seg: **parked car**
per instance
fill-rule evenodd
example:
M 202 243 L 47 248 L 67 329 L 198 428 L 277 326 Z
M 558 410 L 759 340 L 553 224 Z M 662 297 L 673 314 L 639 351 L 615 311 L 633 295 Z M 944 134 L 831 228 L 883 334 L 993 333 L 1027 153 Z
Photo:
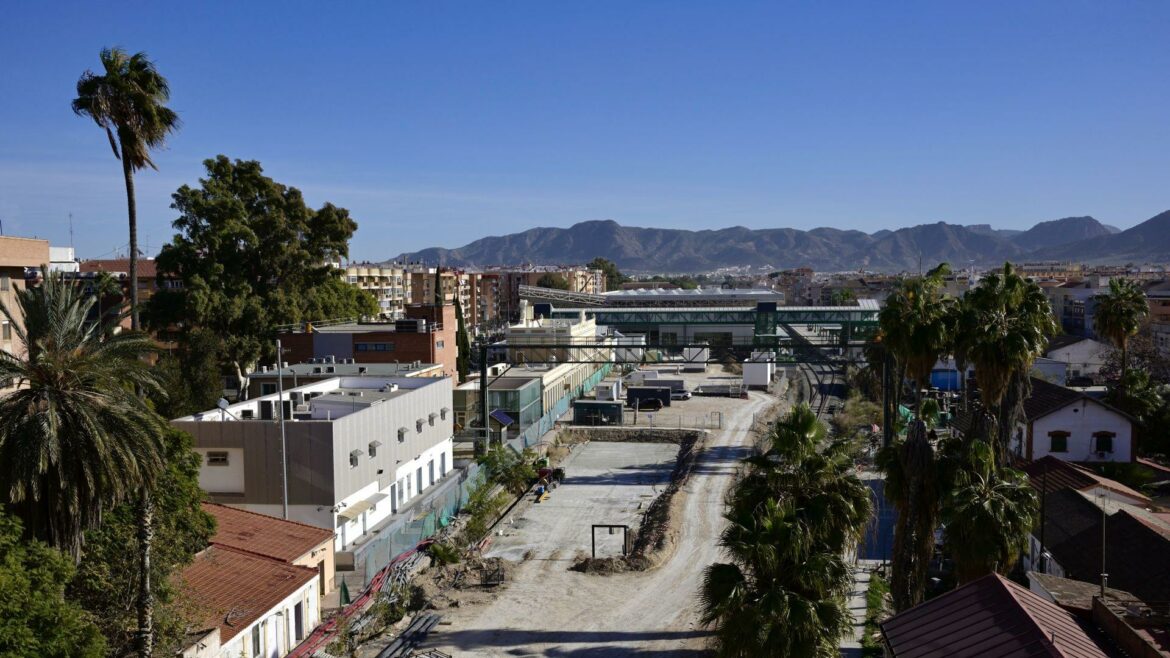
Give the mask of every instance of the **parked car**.
M 684 390 L 679 391 L 673 391 L 671 394 L 671 400 L 687 400 L 691 399 L 692 395 L 690 391 Z
M 635 399 L 632 404 L 627 405 L 629 406 L 634 407 L 641 411 L 660 411 L 664 406 L 661 400 L 654 398 L 650 398 L 646 399 Z

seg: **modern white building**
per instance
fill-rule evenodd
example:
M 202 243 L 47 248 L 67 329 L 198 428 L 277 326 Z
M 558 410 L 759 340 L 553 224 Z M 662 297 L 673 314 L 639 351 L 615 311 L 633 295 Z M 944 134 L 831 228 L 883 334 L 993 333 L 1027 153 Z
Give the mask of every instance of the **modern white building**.
M 394 377 L 335 377 L 297 387 L 280 394 L 267 395 L 171 421 L 174 426 L 194 436 L 194 448 L 203 458 L 199 483 L 213 501 L 279 517 L 282 513 L 284 484 L 282 476 L 282 426 L 287 455 L 287 499 L 289 519 L 336 532 L 335 551 L 353 551 L 404 505 L 435 484 L 453 469 L 452 444 L 453 423 L 451 383 L 448 378 Z
M 1103 363 L 1111 348 L 1108 344 L 1089 338 L 1078 336 L 1064 335 L 1052 338 L 1045 353 L 1047 358 L 1067 364 L 1067 376 L 1071 378 L 1090 377 L 1097 375 Z

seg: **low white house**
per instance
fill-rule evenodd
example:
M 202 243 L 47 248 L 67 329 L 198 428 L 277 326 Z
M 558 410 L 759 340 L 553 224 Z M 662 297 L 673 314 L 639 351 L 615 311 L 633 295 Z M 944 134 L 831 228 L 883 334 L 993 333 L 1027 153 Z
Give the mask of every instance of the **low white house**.
M 1135 457 L 1132 422 L 1129 416 L 1107 404 L 1080 392 L 1032 377 L 1032 393 L 1024 403 L 1024 421 L 1017 428 L 1012 441 L 1012 449 L 1018 456 L 1030 461 L 1050 456 L 1072 462 L 1131 462 Z
M 280 658 L 286 655 L 320 623 L 319 575 L 317 570 L 284 562 L 245 551 L 214 544 L 197 555 L 193 563 L 182 570 L 181 581 L 191 602 L 200 613 L 201 628 L 191 634 L 191 643 L 178 654 L 185 658 Z
M 1052 338 L 1045 353 L 1046 358 L 1067 364 L 1067 376 L 1071 378 L 1090 377 L 1097 375 L 1105 359 L 1111 348 L 1108 344 L 1089 338 L 1078 336 L 1063 335 Z

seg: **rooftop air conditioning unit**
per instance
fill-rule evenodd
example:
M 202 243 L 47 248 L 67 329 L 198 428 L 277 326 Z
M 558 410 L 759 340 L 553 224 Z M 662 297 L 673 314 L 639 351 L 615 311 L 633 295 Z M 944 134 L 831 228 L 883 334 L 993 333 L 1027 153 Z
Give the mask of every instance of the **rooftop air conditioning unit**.
M 313 375 L 314 374 L 321 374 L 322 372 L 322 368 L 318 366 L 315 366 L 312 370 Z
M 255 418 L 255 413 L 253 409 L 244 409 L 240 411 L 240 416 L 241 420 L 251 420 Z

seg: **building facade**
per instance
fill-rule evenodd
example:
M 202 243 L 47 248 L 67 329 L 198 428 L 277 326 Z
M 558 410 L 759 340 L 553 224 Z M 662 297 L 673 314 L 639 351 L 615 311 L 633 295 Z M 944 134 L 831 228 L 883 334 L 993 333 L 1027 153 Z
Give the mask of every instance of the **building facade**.
M 287 499 L 289 519 L 335 532 L 335 551 L 347 552 L 370 537 L 390 516 L 453 470 L 452 447 L 453 421 L 451 383 L 445 378 L 404 377 L 400 378 L 340 377 L 304 385 L 285 391 L 284 397 L 269 395 L 174 420 L 171 424 L 193 436 L 195 449 L 203 458 L 199 482 L 211 500 L 269 515 L 281 516 L 284 501 L 281 452 L 282 428 L 287 454 Z M 285 421 L 277 423 L 283 406 Z

